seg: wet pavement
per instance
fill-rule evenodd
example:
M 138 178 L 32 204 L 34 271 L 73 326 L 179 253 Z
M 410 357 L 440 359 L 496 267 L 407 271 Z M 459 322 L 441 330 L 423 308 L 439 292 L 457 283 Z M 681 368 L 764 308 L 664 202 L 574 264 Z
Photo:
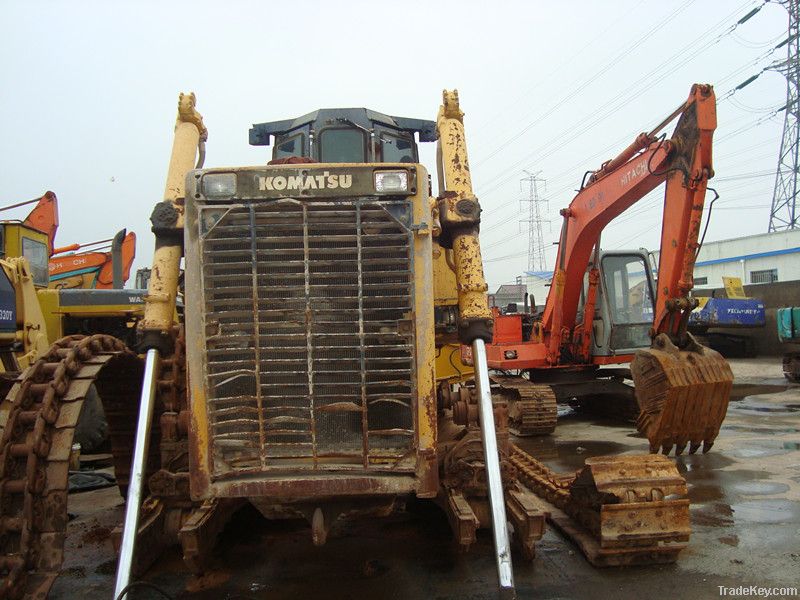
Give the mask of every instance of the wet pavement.
M 515 574 L 519 598 L 721 598 L 719 586 L 800 587 L 800 385 L 788 385 L 781 375 L 779 359 L 731 360 L 737 379 L 728 415 L 711 453 L 677 457 L 678 469 L 687 479 L 691 504 L 692 540 L 673 566 L 596 569 L 588 565 L 576 547 L 551 528 L 537 545 L 537 556 L 531 564 L 515 553 Z M 416 598 L 428 600 L 495 598 L 495 571 L 490 536 L 485 532 L 468 554 L 459 554 L 453 545 L 447 520 L 437 507 L 427 502 L 409 502 L 402 513 L 383 519 L 336 523 L 324 548 L 313 547 L 309 527 L 301 521 L 269 522 L 252 508 L 242 509 L 227 527 L 216 550 L 214 569 L 201 579 L 190 576 L 183 567 L 177 548 L 166 552 L 144 577 L 176 598 L 219 599 L 395 599 Z M 71 520 L 64 569 L 52 592 L 51 598 L 111 598 L 115 565 L 108 533 L 122 518 L 122 502 L 115 488 L 70 495 Z M 520 444 L 557 471 L 573 471 L 589 456 L 646 452 L 647 444 L 631 424 L 588 417 L 568 408 L 561 410 L 555 436 L 524 439 Z M 160 598 L 156 592 L 141 590 L 133 598 Z

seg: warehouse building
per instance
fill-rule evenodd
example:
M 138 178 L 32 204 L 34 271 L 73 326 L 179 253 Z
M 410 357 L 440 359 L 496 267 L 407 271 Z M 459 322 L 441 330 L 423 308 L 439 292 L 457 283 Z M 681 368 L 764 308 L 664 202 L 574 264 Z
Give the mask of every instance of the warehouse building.
M 718 288 L 722 286 L 722 277 L 739 277 L 745 285 L 770 283 L 800 280 L 800 229 L 761 234 L 705 243 L 701 249 L 694 271 L 694 282 L 696 290 Z

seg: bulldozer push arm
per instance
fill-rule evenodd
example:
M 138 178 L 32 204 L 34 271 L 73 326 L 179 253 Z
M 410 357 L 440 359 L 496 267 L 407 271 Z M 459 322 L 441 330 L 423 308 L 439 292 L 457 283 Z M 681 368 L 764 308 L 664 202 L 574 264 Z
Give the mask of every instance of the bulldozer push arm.
M 472 349 L 482 439 L 499 583 L 501 596 L 514 597 L 513 573 L 503 490 L 485 344 L 492 341 L 493 320 L 488 306 L 487 291 L 488 287 L 484 277 L 479 240 L 480 206 L 473 192 L 465 139 L 463 117 L 457 91 L 445 91 L 437 119 L 439 138 L 437 148 L 437 164 L 440 194 L 436 204 L 441 224 L 440 245 L 451 250 L 457 285 L 459 314 L 458 325 L 459 340 Z
M 151 219 L 156 240 L 152 271 L 145 303 L 144 317 L 140 323 L 141 349 L 147 353 L 127 498 L 124 526 L 115 586 L 115 598 L 121 598 L 130 583 L 145 475 L 154 405 L 159 356 L 172 353 L 173 316 L 175 309 L 183 246 L 185 176 L 195 166 L 198 149 L 202 162 L 207 133 L 200 115 L 195 108 L 195 94 L 180 94 L 177 119 L 163 202 L 159 203 L 154 210 Z

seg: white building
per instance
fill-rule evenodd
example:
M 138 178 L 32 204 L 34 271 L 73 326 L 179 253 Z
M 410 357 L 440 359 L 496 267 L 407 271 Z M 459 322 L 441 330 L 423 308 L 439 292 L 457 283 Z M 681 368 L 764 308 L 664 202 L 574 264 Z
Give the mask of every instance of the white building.
M 740 277 L 744 285 L 800 280 L 800 229 L 760 234 L 714 242 L 707 242 L 702 246 L 694 271 L 695 289 L 722 288 L 722 277 Z
M 522 281 L 526 286 L 528 292 L 533 298 L 533 303 L 540 307 L 544 306 L 546 302 L 553 276 L 553 271 L 531 271 L 524 274 Z
M 723 284 L 722 277 L 739 277 L 744 285 L 789 281 L 800 281 L 800 229 L 795 229 L 704 243 L 694 269 L 694 277 L 695 289 L 708 289 L 721 288 Z M 543 306 L 546 301 L 553 275 L 552 271 L 525 272 L 520 280 L 534 298 L 537 306 Z M 653 252 L 653 269 L 657 269 L 658 253 Z

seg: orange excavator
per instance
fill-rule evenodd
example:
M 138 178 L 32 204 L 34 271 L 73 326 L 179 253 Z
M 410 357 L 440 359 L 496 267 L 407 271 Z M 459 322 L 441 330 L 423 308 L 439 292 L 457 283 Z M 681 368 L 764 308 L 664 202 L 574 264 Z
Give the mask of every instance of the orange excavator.
M 84 288 L 103 289 L 111 289 L 120 287 L 127 281 L 135 255 L 136 235 L 123 229 L 112 238 L 84 244 L 75 244 L 55 249 L 49 260 L 50 287 L 60 289 Z
M 702 444 L 704 453 L 711 448 L 726 412 L 733 379 L 729 365 L 718 353 L 699 344 L 687 330 L 690 313 L 697 303 L 689 294 L 693 286 L 693 268 L 701 243 L 701 220 L 708 181 L 712 176 L 712 139 L 716 124 L 715 96 L 711 85 L 694 84 L 687 100 L 649 133 L 641 133 L 629 147 L 588 176 L 568 208 L 560 210 L 563 220 L 554 275 L 543 313 L 495 314 L 495 339 L 487 348 L 489 367 L 500 373 L 493 377 L 494 391 L 508 400 L 512 431 L 521 435 L 547 434 L 556 426 L 556 401 L 565 399 L 604 403 L 617 394 L 635 395 L 639 410 L 637 427 L 649 440 L 651 452 L 680 453 L 688 446 L 693 454 Z M 600 239 L 603 228 L 655 188 L 666 181 L 658 271 L 654 278 L 648 252 L 600 252 Z M 658 133 L 677 117 L 678 121 L 671 138 Z M 612 366 L 630 363 L 630 369 Z M 632 378 L 634 389 L 624 382 Z
M 59 224 L 57 196 L 49 190 L 40 198 L 23 202 L 0 208 L 3 211 L 35 203 L 34 207 L 21 224 L 25 225 L 48 235 L 49 275 L 49 287 L 59 289 L 105 289 L 122 288 L 129 277 L 131 268 L 135 255 L 136 235 L 123 229 L 112 238 L 84 244 L 73 244 L 59 248 L 55 247 L 55 237 Z

